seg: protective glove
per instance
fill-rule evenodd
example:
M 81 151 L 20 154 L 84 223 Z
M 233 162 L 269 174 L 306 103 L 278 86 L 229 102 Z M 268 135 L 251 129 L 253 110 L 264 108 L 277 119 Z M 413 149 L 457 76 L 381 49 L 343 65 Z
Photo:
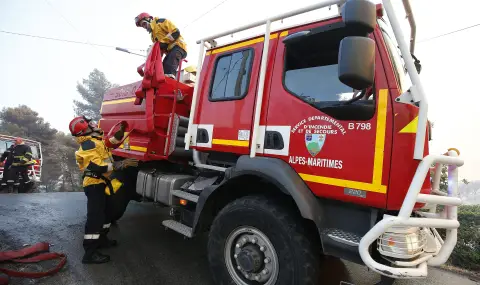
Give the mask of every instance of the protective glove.
M 112 163 L 113 169 L 114 170 L 120 170 L 124 168 L 123 161 L 115 161 Z
M 113 164 L 113 169 L 116 170 L 121 170 L 125 168 L 133 166 L 133 167 L 137 167 L 138 165 L 138 160 L 130 158 L 126 158 L 126 159 L 119 161 L 114 161 Z
M 116 140 L 121 141 L 123 139 L 125 132 L 126 128 L 126 124 L 124 124 L 123 121 L 120 125 L 120 129 L 116 132 L 115 131 L 114 137 Z
M 129 167 L 137 167 L 139 161 L 135 159 L 131 158 L 126 158 L 128 159 L 123 160 L 123 166 L 124 168 Z

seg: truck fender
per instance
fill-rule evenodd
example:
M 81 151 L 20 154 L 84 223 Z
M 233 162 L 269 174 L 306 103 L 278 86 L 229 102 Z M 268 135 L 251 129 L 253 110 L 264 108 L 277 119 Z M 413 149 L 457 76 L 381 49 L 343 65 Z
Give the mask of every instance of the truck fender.
M 321 228 L 321 224 L 322 210 L 321 205 L 301 177 L 292 169 L 290 165 L 281 159 L 265 157 L 258 157 L 252 158 L 246 155 L 239 157 L 235 167 L 227 169 L 224 181 L 218 185 L 208 187 L 203 190 L 199 198 L 195 215 L 194 224 L 194 231 L 196 227 L 203 209 L 209 198 L 216 191 L 226 184 L 230 179 L 244 175 L 254 175 L 263 178 L 271 183 L 284 193 L 292 197 L 296 204 L 303 218 L 311 220 L 316 224 L 317 228 Z

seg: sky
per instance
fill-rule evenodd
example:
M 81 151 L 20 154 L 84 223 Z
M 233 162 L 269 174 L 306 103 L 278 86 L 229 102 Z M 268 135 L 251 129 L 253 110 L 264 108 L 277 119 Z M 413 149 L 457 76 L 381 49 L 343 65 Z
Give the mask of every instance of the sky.
M 172 20 L 179 28 L 188 45 L 187 65 L 196 65 L 198 52 L 196 40 L 211 35 L 277 14 L 316 3 L 320 0 L 298 0 L 294 1 L 276 0 L 183 0 L 179 6 L 176 1 L 116 0 L 0 0 L 0 30 L 5 31 L 129 48 L 146 50 L 151 43 L 148 34 L 134 25 L 134 17 L 141 12 Z M 478 149 L 480 119 L 478 108 L 480 102 L 479 89 L 473 84 L 479 81 L 478 68 L 480 61 L 477 51 L 480 26 L 435 39 L 430 38 L 477 24 L 480 0 L 464 0 L 457 6 L 446 0 L 410 0 L 417 23 L 417 43 L 415 52 L 423 67 L 421 77 L 429 102 L 429 119 L 434 122 L 433 139 L 430 143 L 430 153 L 440 154 L 450 147 L 458 148 L 466 163 L 460 170 L 460 177 L 472 180 L 480 180 L 480 171 L 475 170 L 480 164 L 480 153 Z M 95 68 L 104 72 L 110 81 L 121 85 L 140 80 L 135 68 L 144 62 L 142 58 L 117 51 L 110 47 L 96 47 L 0 33 L 0 108 L 26 104 L 35 110 L 57 130 L 68 131 L 68 123 L 73 116 L 73 99 L 80 99 L 75 86 Z M 338 10 L 334 7 L 303 14 L 274 24 L 273 29 L 335 14 Z M 224 38 L 230 41 L 262 32 L 262 27 Z M 400 0 L 392 0 L 398 10 L 398 16 L 404 18 Z

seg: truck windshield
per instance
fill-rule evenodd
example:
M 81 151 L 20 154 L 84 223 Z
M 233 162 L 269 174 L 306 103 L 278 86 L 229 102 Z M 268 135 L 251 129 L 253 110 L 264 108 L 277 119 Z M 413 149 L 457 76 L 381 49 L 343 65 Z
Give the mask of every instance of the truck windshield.
M 32 151 L 32 155 L 33 159 L 39 159 L 41 158 L 39 154 L 39 152 L 37 146 L 33 145 L 30 145 Z
M 309 36 L 296 43 L 286 46 L 285 53 L 284 80 L 284 86 L 289 92 L 303 100 L 320 108 L 334 104 L 339 101 L 344 101 L 352 99 L 354 92 L 352 88 L 342 83 L 338 78 L 338 52 L 340 41 L 346 36 L 346 32 L 344 28 L 339 28 Z
M 13 141 L 5 140 L 0 140 L 0 155 L 4 153 L 13 143 Z
M 401 55 L 401 52 L 399 48 L 393 32 L 391 28 L 387 23 L 385 19 L 382 18 L 377 21 L 382 32 L 383 38 L 386 44 L 390 59 L 393 65 L 397 81 L 402 92 L 408 89 L 411 85 L 411 83 L 406 70 L 404 61 Z
M 0 155 L 4 153 L 8 147 L 6 142 L 2 140 L 0 140 Z

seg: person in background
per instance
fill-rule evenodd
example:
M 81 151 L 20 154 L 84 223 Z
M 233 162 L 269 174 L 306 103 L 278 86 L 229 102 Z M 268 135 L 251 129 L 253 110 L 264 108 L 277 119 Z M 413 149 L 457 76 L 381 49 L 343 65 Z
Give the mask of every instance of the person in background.
M 23 138 L 15 138 L 15 145 L 13 149 L 13 160 L 11 168 L 11 172 L 10 172 L 13 177 L 14 183 L 14 187 L 18 189 L 19 184 L 19 176 L 21 176 L 24 184 L 30 183 L 31 182 L 28 176 L 28 167 L 29 167 L 36 162 L 32 158 L 32 151 L 30 147 L 24 143 Z
M 3 187 L 7 186 L 8 179 L 13 176 L 9 175 L 10 171 L 11 164 L 13 163 L 13 153 L 14 145 L 12 144 L 2 155 L 0 158 L 0 166 L 3 166 L 3 175 L 1 183 L 2 188 Z
M 151 34 L 151 39 L 153 43 L 158 42 L 160 43 L 160 48 L 166 55 L 163 62 L 164 75 L 175 79 L 176 72 L 181 60 L 185 59 L 187 55 L 187 51 L 186 44 L 179 30 L 170 20 L 163 18 L 153 17 L 147 13 L 140 13 L 135 19 L 135 23 L 137 27 L 141 27 Z
M 83 243 L 85 253 L 82 259 L 82 263 L 87 264 L 98 264 L 110 261 L 110 257 L 99 252 L 99 249 L 118 245 L 117 241 L 108 239 L 107 235 L 110 228 L 112 217 L 112 200 L 117 190 L 123 185 L 120 181 L 111 177 L 114 170 L 120 170 L 128 166 L 134 166 L 138 161 L 127 159 L 120 161 L 114 161 L 110 149 L 120 145 L 125 135 L 125 126 L 122 124 L 119 130 L 110 138 L 105 138 L 101 129 L 88 119 L 83 116 L 74 118 L 69 125 L 69 129 L 79 145 L 79 149 L 75 153 L 76 161 L 81 171 L 83 171 L 83 186 L 85 194 L 87 197 L 87 217 L 85 228 Z

